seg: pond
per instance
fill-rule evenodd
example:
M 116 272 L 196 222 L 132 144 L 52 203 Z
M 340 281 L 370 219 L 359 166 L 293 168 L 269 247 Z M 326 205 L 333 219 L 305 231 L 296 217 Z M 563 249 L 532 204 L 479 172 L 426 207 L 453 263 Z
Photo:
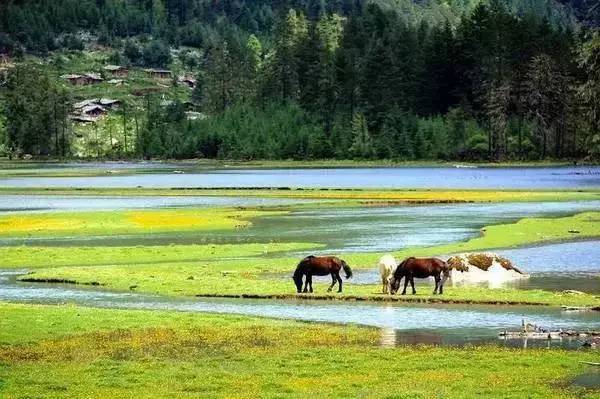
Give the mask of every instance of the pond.
M 346 303 L 322 301 L 292 301 L 175 298 L 126 292 L 114 292 L 59 284 L 17 283 L 15 277 L 25 271 L 0 271 L 0 300 L 17 302 L 50 304 L 69 303 L 96 307 L 168 310 L 192 312 L 210 312 L 301 320 L 315 322 L 328 322 L 344 324 L 355 324 L 381 328 L 381 345 L 392 345 L 409 343 L 431 343 L 443 345 L 461 345 L 471 343 L 494 343 L 511 346 L 523 346 L 524 342 L 520 340 L 503 341 L 497 338 L 498 331 L 519 329 L 522 319 L 553 329 L 600 329 L 600 318 L 596 312 L 566 312 L 556 308 L 523 306 L 445 305 L 418 305 L 383 303 Z M 528 346 L 547 345 L 569 348 L 579 347 L 580 343 L 567 339 L 559 341 L 529 341 Z
M 144 187 L 148 188 L 193 187 L 290 187 L 317 188 L 419 188 L 526 189 L 571 189 L 600 188 L 600 166 L 575 166 L 573 167 L 519 167 L 505 168 L 417 167 L 375 168 L 289 169 L 238 169 L 188 170 L 184 173 L 175 174 L 176 168 L 168 173 L 161 172 L 149 174 L 115 175 L 82 177 L 25 177 L 0 179 L 0 187 Z

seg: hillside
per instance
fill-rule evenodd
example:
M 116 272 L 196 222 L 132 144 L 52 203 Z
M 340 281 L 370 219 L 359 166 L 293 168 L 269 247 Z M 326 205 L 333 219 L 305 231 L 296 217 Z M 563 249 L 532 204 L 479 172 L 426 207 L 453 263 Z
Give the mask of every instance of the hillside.
M 0 10 L 0 156 L 67 157 L 99 157 L 281 159 L 310 159 L 483 160 L 592 159 L 600 153 L 600 137 L 596 97 L 598 86 L 597 38 L 589 27 L 597 21 L 597 6 L 584 0 L 561 3 L 555 0 L 370 0 L 203 1 L 197 0 L 60 0 L 44 2 L 30 0 L 2 2 Z

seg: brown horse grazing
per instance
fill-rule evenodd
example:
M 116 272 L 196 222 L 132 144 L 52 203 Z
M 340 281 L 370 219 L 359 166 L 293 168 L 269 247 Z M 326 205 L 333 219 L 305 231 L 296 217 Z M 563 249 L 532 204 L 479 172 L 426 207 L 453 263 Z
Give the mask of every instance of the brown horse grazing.
M 321 256 L 317 257 L 312 255 L 302 259 L 298 265 L 293 275 L 293 279 L 298 293 L 305 292 L 313 292 L 312 281 L 312 275 L 322 276 L 331 274 L 332 282 L 328 290 L 329 293 L 337 282 L 339 287 L 338 292 L 342 292 L 342 280 L 339 273 L 342 267 L 346 275 L 346 279 L 352 277 L 352 270 L 346 262 L 334 256 Z M 302 291 L 303 276 L 306 276 L 306 282 Z
M 432 294 L 442 294 L 445 281 L 449 278 L 450 267 L 442 260 L 435 258 L 419 258 L 409 257 L 398 265 L 390 282 L 390 286 L 389 293 L 393 294 L 398 291 L 402 277 L 405 277 L 404 288 L 401 294 L 405 296 L 408 283 L 410 282 L 413 295 L 416 293 L 414 282 L 414 278 L 425 278 L 433 276 L 435 280 L 435 288 Z

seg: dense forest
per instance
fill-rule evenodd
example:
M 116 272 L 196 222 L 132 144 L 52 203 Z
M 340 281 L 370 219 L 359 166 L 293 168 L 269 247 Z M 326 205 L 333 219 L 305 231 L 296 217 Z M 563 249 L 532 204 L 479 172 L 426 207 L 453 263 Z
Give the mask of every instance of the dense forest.
M 109 62 L 134 67 L 170 67 L 175 61 L 195 76 L 197 82 L 187 100 L 164 101 L 164 95 L 149 94 L 121 109 L 123 129 L 135 129 L 131 142 L 119 151 L 118 156 L 151 158 L 304 159 L 488 160 L 593 159 L 600 157 L 600 8 L 596 0 L 478 1 L 349 0 L 225 1 L 213 0 L 28 0 L 4 2 L 0 7 L 0 53 L 17 60 L 17 66 L 9 70 L 1 89 L 0 137 L 7 155 L 70 157 L 71 123 L 68 117 L 74 99 L 67 86 L 53 78 L 52 63 L 39 62 L 58 52 L 87 52 L 91 42 L 109 51 Z M 185 116 L 190 106 L 204 117 L 191 120 Z M 116 155 L 98 152 L 97 156 Z

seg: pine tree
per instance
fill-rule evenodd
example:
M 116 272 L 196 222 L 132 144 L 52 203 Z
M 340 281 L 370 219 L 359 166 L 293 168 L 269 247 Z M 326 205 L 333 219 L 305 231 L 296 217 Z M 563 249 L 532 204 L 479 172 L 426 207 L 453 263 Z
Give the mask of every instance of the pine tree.
M 355 158 L 371 158 L 374 154 L 374 150 L 372 140 L 368 130 L 367 121 L 362 113 L 356 113 L 352 121 L 352 128 L 353 140 L 350 152 Z

